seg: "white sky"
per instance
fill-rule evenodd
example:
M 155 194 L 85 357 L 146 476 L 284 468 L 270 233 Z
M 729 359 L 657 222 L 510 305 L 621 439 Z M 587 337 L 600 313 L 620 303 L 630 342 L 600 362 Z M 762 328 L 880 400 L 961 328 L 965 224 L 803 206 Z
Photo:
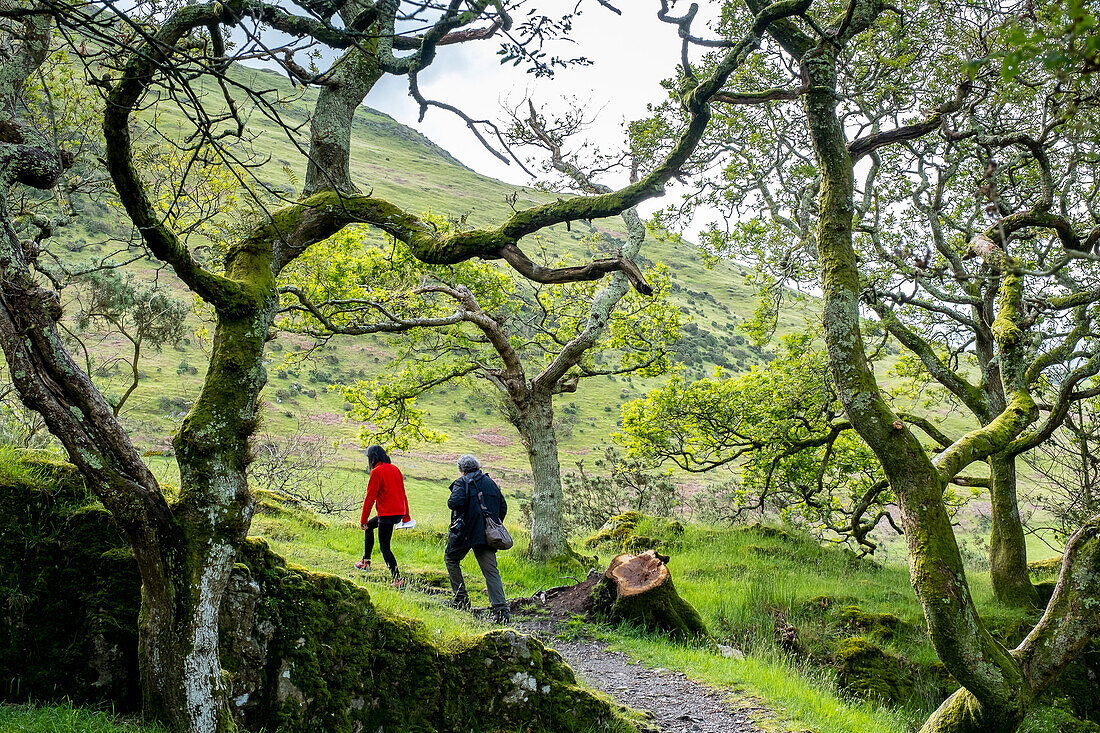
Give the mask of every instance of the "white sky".
M 502 105 L 507 102 L 514 107 L 530 95 L 540 107 L 560 108 L 570 96 L 586 102 L 591 113 L 599 113 L 587 137 L 608 150 L 620 148 L 626 122 L 645 116 L 647 103 L 661 101 L 666 95 L 658 82 L 673 75 L 679 59 L 680 45 L 675 26 L 657 20 L 657 0 L 615 0 L 614 4 L 622 11 L 621 17 L 591 0 L 585 0 L 572 32 L 575 44 L 555 44 L 550 54 L 564 57 L 587 56 L 594 64 L 560 70 L 550 79 L 537 79 L 522 67 L 501 66 L 496 53 L 500 46 L 498 38 L 440 48 L 436 61 L 419 76 L 420 89 L 427 98 L 452 104 L 476 119 L 491 119 L 499 124 L 505 115 Z M 431 107 L 423 123 L 417 123 L 418 107 L 408 95 L 405 78 L 385 77 L 370 94 L 365 103 L 422 132 L 474 170 L 514 184 L 530 184 L 533 180 L 515 165 L 504 165 L 486 151 L 455 114 Z M 539 3 L 539 10 L 552 17 L 571 11 L 577 2 L 554 1 Z M 606 181 L 611 186 L 625 181 Z

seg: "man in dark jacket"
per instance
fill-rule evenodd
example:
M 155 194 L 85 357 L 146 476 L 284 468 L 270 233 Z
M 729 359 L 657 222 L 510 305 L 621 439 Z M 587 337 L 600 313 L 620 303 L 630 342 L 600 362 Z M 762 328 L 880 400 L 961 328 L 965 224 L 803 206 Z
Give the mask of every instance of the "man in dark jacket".
M 454 595 L 451 606 L 469 609 L 470 603 L 460 564 L 471 548 L 484 576 L 495 622 L 508 623 L 510 615 L 496 561 L 496 550 L 487 546 L 485 534 L 485 514 L 503 521 L 507 512 L 507 504 L 497 484 L 483 472 L 477 459 L 469 454 L 459 457 L 457 464 L 462 476 L 452 483 L 448 506 L 452 511 L 452 523 L 444 558 Z

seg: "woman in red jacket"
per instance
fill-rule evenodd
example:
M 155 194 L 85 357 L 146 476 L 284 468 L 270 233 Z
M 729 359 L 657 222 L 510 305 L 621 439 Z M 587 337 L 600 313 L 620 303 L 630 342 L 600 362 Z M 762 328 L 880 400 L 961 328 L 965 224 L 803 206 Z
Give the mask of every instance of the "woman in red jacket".
M 361 528 L 365 531 L 364 552 L 363 559 L 356 563 L 356 568 L 366 571 L 370 570 L 374 541 L 374 532 L 377 528 L 382 555 L 392 575 L 394 587 L 400 587 L 405 583 L 400 577 L 396 559 L 391 550 L 390 545 L 394 526 L 400 522 L 411 521 L 402 475 L 398 468 L 392 464 L 389 457 L 379 445 L 372 445 L 367 450 L 367 457 L 370 473 L 366 495 L 361 516 Z M 368 519 L 372 510 L 376 506 L 378 515 Z

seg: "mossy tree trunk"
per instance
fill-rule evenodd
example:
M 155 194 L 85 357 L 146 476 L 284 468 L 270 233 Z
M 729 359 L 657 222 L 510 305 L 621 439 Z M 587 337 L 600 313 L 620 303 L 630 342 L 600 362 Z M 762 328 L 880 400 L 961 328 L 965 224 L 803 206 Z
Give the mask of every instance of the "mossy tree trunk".
M 990 499 L 992 525 L 990 539 L 990 574 L 995 597 L 1007 606 L 1034 607 L 1039 603 L 1037 593 L 1031 581 L 1027 565 L 1027 553 L 1023 525 L 1018 505 L 1016 459 L 1014 455 L 1002 453 L 990 457 L 990 472 L 991 476 Z
M 993 251 L 991 265 L 1003 273 L 992 332 L 1000 352 L 1007 405 L 993 420 L 954 443 L 933 461 L 910 430 L 886 404 L 868 363 L 860 329 L 861 273 L 853 245 L 854 184 L 853 161 L 847 149 L 844 128 L 837 114 L 837 59 L 844 45 L 870 27 L 887 6 L 874 0 L 856 0 L 831 26 L 839 29 L 832 44 L 819 44 L 792 24 L 775 25 L 768 31 L 799 63 L 807 84 L 803 107 L 820 175 L 819 216 L 816 230 L 824 308 L 823 319 L 830 366 L 839 395 L 853 425 L 875 453 L 897 497 L 906 538 L 912 583 L 922 606 L 934 646 L 943 663 L 963 688 L 926 722 L 923 732 L 1016 730 L 1035 697 L 1083 647 L 1100 626 L 1100 579 L 1100 522 L 1093 522 L 1069 543 L 1059 587 L 1041 622 L 1020 647 L 1010 652 L 993 639 L 979 616 L 967 585 L 964 567 L 942 495 L 949 481 L 968 465 L 1001 454 L 1035 418 L 1038 409 L 1027 390 L 1022 355 L 1025 344 L 1021 269 L 1009 256 Z
M 569 554 L 563 519 L 563 496 L 556 430 L 554 426 L 553 396 L 542 390 L 529 390 L 525 401 L 508 403 L 509 418 L 518 431 L 528 454 L 533 476 L 531 496 L 531 522 L 529 556 L 536 561 L 543 562 Z
M 896 313 L 881 302 L 874 306 L 886 328 L 921 361 L 927 373 L 970 411 L 980 426 L 986 427 L 1005 410 L 1008 404 L 1000 355 L 993 328 L 997 315 L 996 301 L 1002 280 L 999 275 L 993 274 L 965 286 L 973 302 L 969 327 L 974 346 L 973 353 L 981 383 L 973 385 L 943 360 L 931 340 L 903 323 Z M 990 543 L 990 576 L 996 597 L 1007 605 L 1030 607 L 1036 605 L 1037 597 L 1028 576 L 1022 519 L 1018 510 L 1015 452 L 1006 451 L 990 460 L 990 476 L 986 484 L 989 494 L 993 528 Z
M 349 193 L 358 191 L 351 177 L 350 166 L 351 131 L 355 113 L 367 95 L 383 74 L 377 59 L 367 53 L 377 49 L 378 38 L 369 36 L 360 42 L 364 50 L 353 47 L 344 53 L 330 71 L 327 83 L 320 89 L 310 122 L 310 152 L 302 194 L 304 198 L 320 191 L 333 190 Z M 340 10 L 340 16 L 349 27 L 354 27 L 361 16 L 370 8 L 369 4 L 355 0 Z

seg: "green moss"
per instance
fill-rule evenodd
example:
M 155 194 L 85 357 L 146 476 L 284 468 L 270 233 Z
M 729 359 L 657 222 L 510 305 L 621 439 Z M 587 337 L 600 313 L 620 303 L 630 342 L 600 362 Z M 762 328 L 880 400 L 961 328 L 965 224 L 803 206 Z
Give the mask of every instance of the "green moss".
M 131 710 L 137 705 L 136 625 L 140 587 L 131 552 L 105 511 L 89 493 L 73 467 L 50 457 L 32 453 L 19 456 L 23 466 L 0 477 L 0 563 L 5 570 L 0 576 L 0 643 L 0 676 L 8 682 L 3 687 L 4 700 L 69 698 L 76 704 L 112 699 L 120 711 Z
M 879 640 L 886 641 L 893 639 L 899 632 L 906 631 L 906 624 L 892 614 L 885 613 L 881 614 L 867 613 L 855 606 L 847 606 L 840 611 L 839 618 L 841 625 L 845 630 L 859 634 L 865 634 Z
M 585 540 L 585 546 L 589 548 L 596 548 L 606 542 L 619 541 L 625 534 L 630 535 L 640 519 L 641 515 L 635 512 L 630 512 L 614 517 L 609 520 L 594 534 Z
M 846 607 L 851 605 L 855 598 L 848 596 L 836 596 L 820 595 L 809 599 L 802 604 L 805 609 L 812 613 L 817 613 L 840 607 Z
M 1056 577 L 1060 572 L 1063 560 L 1061 556 L 1040 560 L 1030 561 L 1027 565 L 1029 573 L 1033 578 L 1039 578 Z
M 836 652 L 835 662 L 839 686 L 863 698 L 896 704 L 908 699 L 912 692 L 912 684 L 909 673 L 898 658 L 888 654 L 863 637 L 852 637 L 842 642 Z
M 681 545 L 678 538 L 684 534 L 684 526 L 679 521 L 642 514 L 638 512 L 627 512 L 610 519 L 595 533 L 584 541 L 585 546 L 593 549 L 608 544 L 615 552 L 627 552 L 636 554 L 650 549 L 668 551 L 678 549 Z

